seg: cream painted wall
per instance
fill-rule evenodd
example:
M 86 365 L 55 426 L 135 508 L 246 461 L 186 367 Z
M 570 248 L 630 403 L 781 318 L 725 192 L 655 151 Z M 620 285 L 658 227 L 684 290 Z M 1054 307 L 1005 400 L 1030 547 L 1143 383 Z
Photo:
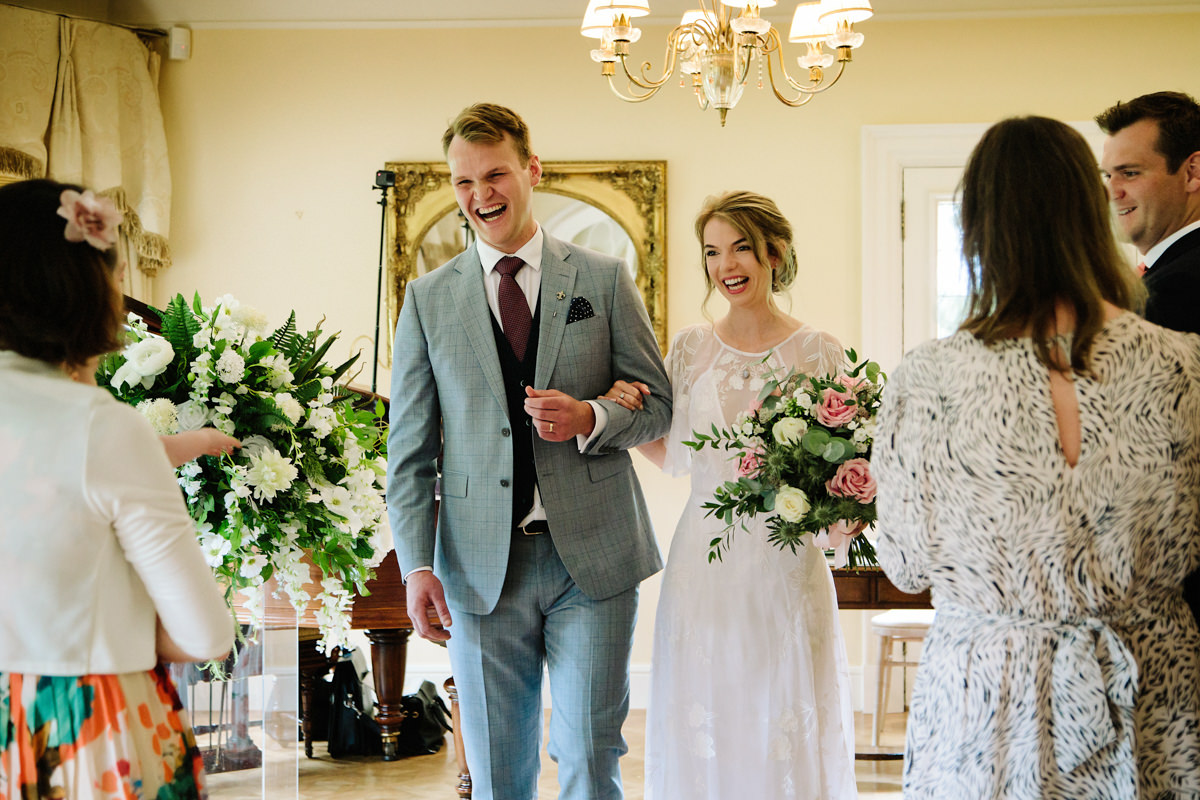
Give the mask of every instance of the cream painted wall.
M 530 123 L 535 151 L 545 159 L 665 159 L 668 163 L 668 324 L 671 332 L 700 320 L 703 291 L 691 222 L 703 196 L 738 187 L 771 195 L 794 222 L 801 265 L 792 300 L 792 313 L 856 346 L 861 326 L 859 128 L 865 124 L 985 122 L 1016 114 L 1037 113 L 1069 120 L 1087 119 L 1116 100 L 1167 87 L 1199 94 L 1200 52 L 1193 46 L 1199 15 L 1122 15 L 1015 19 L 864 23 L 865 43 L 839 86 L 804 109 L 786 109 L 766 93 L 749 89 L 722 130 L 714 113 L 699 112 L 690 93 L 671 84 L 647 104 L 631 105 L 616 101 L 586 53 L 590 45 L 572 29 L 270 30 L 195 30 L 191 61 L 163 63 L 162 95 L 175 188 L 171 243 L 176 264 L 156 281 L 155 302 L 198 290 L 207 300 L 227 292 L 281 320 L 294 307 L 303 326 L 325 316 L 327 331 L 342 330 L 343 352 L 371 350 L 380 212 L 372 177 L 386 160 L 440 160 L 440 136 L 449 118 L 474 101 L 485 100 L 511 105 Z M 642 460 L 640 470 L 664 552 L 687 492 L 686 480 L 665 478 Z M 635 678 L 648 668 L 658 578 L 645 582 L 633 657 Z M 414 640 L 409 653 L 410 675 L 441 670 L 445 651 Z M 863 613 L 842 612 L 851 665 L 863 664 Z M 634 54 L 660 64 L 663 29 L 649 29 Z M 387 370 L 381 368 L 381 390 L 387 391 Z

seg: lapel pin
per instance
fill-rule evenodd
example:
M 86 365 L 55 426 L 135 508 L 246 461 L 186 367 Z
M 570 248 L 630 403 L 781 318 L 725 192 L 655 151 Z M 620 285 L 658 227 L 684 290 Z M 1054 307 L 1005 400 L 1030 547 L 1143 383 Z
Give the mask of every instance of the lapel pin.
M 565 299 L 565 293 L 561 291 L 559 291 L 556 296 L 558 300 L 562 300 Z

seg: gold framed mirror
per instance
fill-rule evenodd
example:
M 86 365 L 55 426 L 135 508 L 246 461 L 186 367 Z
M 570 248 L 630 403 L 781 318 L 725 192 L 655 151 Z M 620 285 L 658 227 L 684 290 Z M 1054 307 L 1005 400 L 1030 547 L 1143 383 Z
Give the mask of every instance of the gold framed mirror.
M 543 177 L 534 192 L 534 215 L 548 232 L 557 237 L 623 258 L 631 267 L 661 349 L 666 352 L 666 161 L 610 161 L 606 162 L 543 162 Z M 393 331 L 408 282 L 462 251 L 468 243 L 468 227 L 457 206 L 445 162 L 387 162 L 383 167 L 395 174 L 395 183 L 389 192 L 384 236 L 387 255 L 389 320 Z

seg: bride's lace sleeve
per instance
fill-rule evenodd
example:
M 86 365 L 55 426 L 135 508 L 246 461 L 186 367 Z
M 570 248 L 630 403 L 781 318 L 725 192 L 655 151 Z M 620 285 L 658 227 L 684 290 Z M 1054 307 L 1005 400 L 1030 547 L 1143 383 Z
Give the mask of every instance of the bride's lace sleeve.
M 666 452 L 663 469 L 668 475 L 681 476 L 690 473 L 693 450 L 681 443 L 694 437 L 690 426 L 691 390 L 696 368 L 696 358 L 702 339 L 702 327 L 693 326 L 679 331 L 674 338 L 665 360 L 666 369 L 671 383 L 673 396 L 672 423 L 666 439 Z

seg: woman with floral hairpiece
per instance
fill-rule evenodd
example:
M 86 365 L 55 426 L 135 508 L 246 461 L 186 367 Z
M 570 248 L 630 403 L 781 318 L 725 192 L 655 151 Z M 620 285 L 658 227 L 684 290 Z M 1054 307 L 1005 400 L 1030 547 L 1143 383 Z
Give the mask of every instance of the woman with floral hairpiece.
M 691 494 L 672 541 L 657 610 L 646 740 L 646 800 L 724 800 L 735 797 L 840 800 L 856 797 L 849 674 L 832 577 L 822 549 L 811 545 L 784 552 L 769 542 L 764 516 L 747 521 L 747 535 L 733 536 L 723 560 L 708 562 L 709 542 L 723 534 L 726 524 L 706 514 L 703 505 L 725 481 L 736 480 L 738 465 L 724 450 L 692 450 L 682 442 L 695 438 L 693 432 L 731 426 L 754 403 L 770 372 L 781 375 L 794 368 L 811 375 L 835 374 L 843 367 L 843 350 L 837 339 L 786 314 L 774 300 L 792 284 L 797 268 L 791 226 L 771 199 L 740 190 L 707 199 L 695 223 L 708 297 L 716 291 L 728 302 L 728 312 L 712 324 L 693 325 L 676 333 L 666 360 L 673 396 L 673 421 L 668 437 L 638 448 L 655 463 L 673 475 L 691 474 Z M 645 385 L 619 380 L 604 396 L 635 409 Z
M 71 374 L 97 355 L 118 348 L 123 316 L 113 249 L 122 217 L 111 202 L 77 186 L 33 179 L 0 187 L 0 521 L 0 556 L 5 566 L 0 598 L 0 800 L 34 797 L 204 798 L 203 767 L 188 721 L 161 661 L 193 661 L 223 657 L 232 644 L 234 623 L 196 542 L 195 533 L 161 443 L 139 413 L 101 389 L 71 380 Z

